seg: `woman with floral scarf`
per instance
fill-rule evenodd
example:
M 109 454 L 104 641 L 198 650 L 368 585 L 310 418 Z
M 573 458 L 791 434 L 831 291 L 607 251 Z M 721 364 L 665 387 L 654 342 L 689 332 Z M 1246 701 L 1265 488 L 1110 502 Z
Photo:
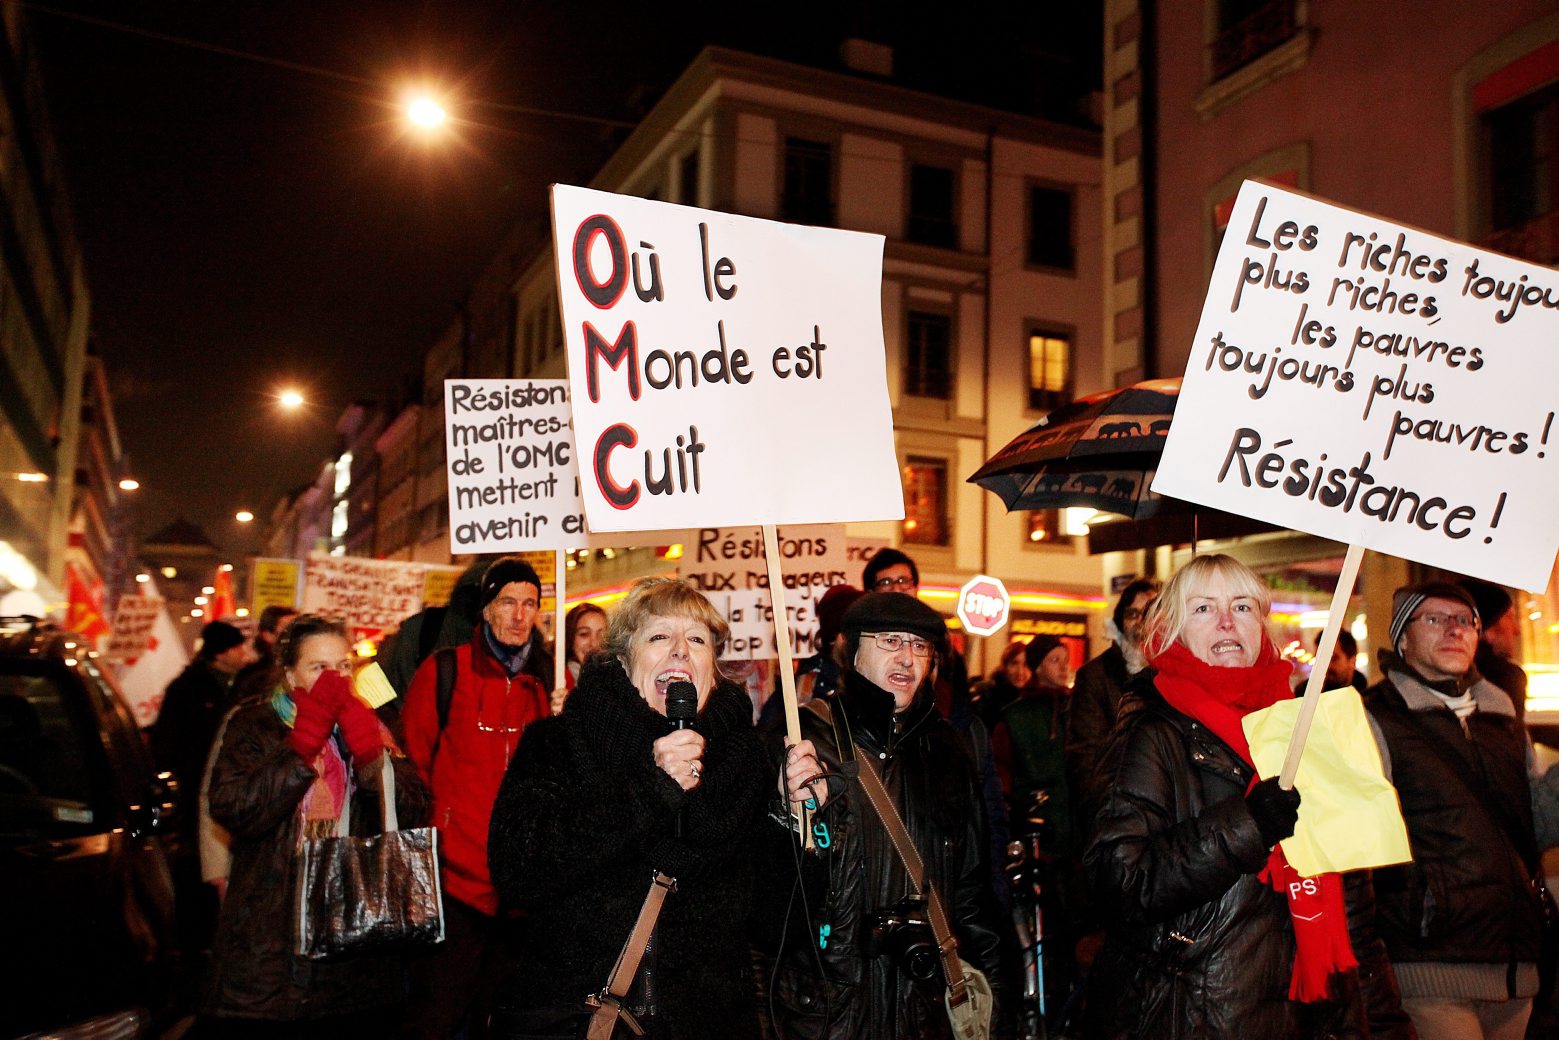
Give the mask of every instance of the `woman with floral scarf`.
M 1229 556 L 1197 557 L 1171 580 L 1149 613 L 1145 646 L 1152 666 L 1131 685 L 1098 772 L 1100 802 L 1084 858 L 1097 901 L 1109 920 L 1105 943 L 1091 971 L 1085 1036 L 1256 1040 L 1324 1036 L 1412 1037 L 1383 949 L 1370 927 L 1368 874 L 1344 882 L 1336 875 L 1301 880 L 1287 864 L 1277 844 L 1295 831 L 1300 795 L 1256 775 L 1241 725 L 1242 716 L 1290 697 L 1289 663 L 1281 659 L 1265 624 L 1271 597 L 1260 577 Z
M 400 826 L 419 826 L 428 814 L 429 796 L 417 773 L 365 703 L 357 699 L 350 686 L 352 654 L 344 626 L 316 615 L 301 615 L 290 625 L 276 647 L 284 678 L 269 698 L 245 702 L 230 715 L 220 750 L 210 769 L 210 815 L 232 834 L 232 867 L 217 932 L 200 1036 L 310 1038 L 396 1035 L 395 1007 L 404 997 L 401 958 L 391 953 L 325 962 L 311 961 L 292 954 L 296 855 L 304 839 L 334 835 L 341 812 L 350 804 L 350 831 L 358 836 L 380 832 L 382 755 L 390 754 Z

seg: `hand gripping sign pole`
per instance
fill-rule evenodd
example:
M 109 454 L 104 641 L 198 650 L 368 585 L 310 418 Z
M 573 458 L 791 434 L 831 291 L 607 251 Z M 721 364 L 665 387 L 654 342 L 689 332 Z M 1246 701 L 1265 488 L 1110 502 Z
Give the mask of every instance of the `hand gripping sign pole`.
M 1297 771 L 1315 714 L 1318 708 L 1326 671 L 1326 662 L 1330 661 L 1363 558 L 1364 546 L 1356 543 L 1349 545 L 1331 603 L 1327 622 L 1316 650 L 1315 661 L 1305 687 L 1304 703 L 1294 729 L 1279 777 L 1279 785 L 1284 789 L 1292 789 Z
M 787 610 L 776 528 L 774 524 L 763 524 L 762 531 L 769 582 L 771 606 L 776 630 L 776 642 L 780 663 L 781 692 L 786 725 L 786 748 L 801 742 L 798 700 L 796 690 Z M 804 802 L 799 813 L 804 847 L 811 850 L 814 846 L 810 823 L 810 813 Z M 788 789 L 782 770 L 781 785 Z

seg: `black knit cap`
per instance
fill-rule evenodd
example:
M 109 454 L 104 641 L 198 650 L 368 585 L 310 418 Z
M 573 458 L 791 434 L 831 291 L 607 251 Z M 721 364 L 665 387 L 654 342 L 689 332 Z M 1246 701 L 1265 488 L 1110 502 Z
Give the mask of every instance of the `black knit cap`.
M 494 600 L 505 586 L 515 582 L 532 584 L 536 588 L 539 597 L 542 586 L 541 581 L 535 569 L 519 557 L 509 556 L 497 559 L 488 567 L 482 578 L 480 604 L 483 609 Z
M 220 621 L 212 621 L 204 626 L 201 631 L 201 643 L 200 656 L 208 658 L 214 657 L 245 642 L 247 638 L 240 629 L 228 623 Z
M 847 636 L 855 637 L 864 633 L 905 632 L 921 636 L 942 646 L 948 636 L 944 619 L 934 610 L 912 595 L 895 592 L 875 592 L 863 595 L 850 606 L 843 617 L 843 629 Z
M 1040 663 L 1055 649 L 1065 645 L 1059 637 L 1052 635 L 1041 634 L 1033 637 L 1028 643 L 1025 649 L 1025 661 L 1031 670 L 1037 669 Z

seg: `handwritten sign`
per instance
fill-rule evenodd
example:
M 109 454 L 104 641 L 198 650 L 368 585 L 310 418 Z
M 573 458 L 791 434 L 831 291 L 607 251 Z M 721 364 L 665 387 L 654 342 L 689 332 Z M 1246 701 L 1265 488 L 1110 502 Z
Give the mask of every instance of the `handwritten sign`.
M 585 509 L 593 531 L 901 519 L 903 508 L 886 383 L 881 314 L 882 236 L 781 224 L 567 186 L 553 187 L 552 203 L 557 269 Z
M 268 606 L 276 605 L 295 608 L 299 601 L 299 587 L 302 569 L 300 561 L 284 558 L 266 558 L 260 557 L 251 559 L 251 612 L 258 617 Z
M 432 570 L 448 571 L 458 576 L 461 569 L 414 562 L 388 561 L 316 553 L 310 554 L 305 571 L 302 611 L 344 621 L 352 631 L 353 640 L 374 638 L 396 629 L 405 618 L 425 607 L 424 594 L 427 571 Z
M 118 601 L 112 624 L 112 633 L 103 652 L 104 659 L 111 662 L 132 662 L 148 649 L 154 625 L 164 603 L 161 597 L 136 594 L 124 594 Z
M 564 549 L 585 544 L 567 384 L 564 380 L 451 379 L 445 381 L 445 420 L 451 552 L 457 554 Z
M 1258 183 L 1244 183 L 1217 260 L 1154 491 L 1521 588 L 1546 588 L 1558 541 L 1559 479 L 1554 388 L 1559 382 L 1559 276 L 1556 272 Z
M 731 659 L 768 659 L 778 655 L 762 534 L 757 527 L 707 528 L 686 532 L 678 576 L 703 592 L 731 625 L 731 640 L 725 656 Z M 793 654 L 810 655 L 817 630 L 816 604 L 830 586 L 848 583 L 848 553 L 842 525 L 810 525 L 780 527 L 777 536 L 786 591 L 785 600 Z

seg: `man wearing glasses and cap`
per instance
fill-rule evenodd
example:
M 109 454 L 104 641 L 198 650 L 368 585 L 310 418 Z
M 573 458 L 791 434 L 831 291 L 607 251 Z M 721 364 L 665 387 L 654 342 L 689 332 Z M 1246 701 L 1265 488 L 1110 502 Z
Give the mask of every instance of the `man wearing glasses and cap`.
M 491 988 L 503 971 L 498 898 L 490 878 L 487 855 L 489 822 L 496 795 L 525 725 L 549 715 L 554 663 L 536 627 L 542 582 L 533 568 L 519 557 L 501 557 L 486 568 L 480 586 L 481 621 L 467 645 L 441 649 L 421 663 L 411 681 L 403 714 L 406 752 L 428 782 L 434 796 L 434 822 L 440 833 L 445 898 L 446 939 L 432 950 L 413 978 L 410 1013 L 413 1036 L 453 1037 L 469 1012 L 475 1036 L 482 1036 Z
M 1376 870 L 1377 925 L 1395 968 L 1403 1003 L 1421 1038 L 1522 1038 L 1539 983 L 1538 969 L 1544 904 L 1538 890 L 1542 877 L 1531 807 L 1525 733 L 1507 693 L 1481 677 L 1473 665 L 1481 627 L 1475 599 L 1460 585 L 1431 581 L 1396 591 L 1389 631 L 1393 649 L 1380 653 L 1384 680 L 1367 691 L 1366 702 L 1384 737 L 1386 770 L 1398 792 L 1412 850 L 1412 862 Z

